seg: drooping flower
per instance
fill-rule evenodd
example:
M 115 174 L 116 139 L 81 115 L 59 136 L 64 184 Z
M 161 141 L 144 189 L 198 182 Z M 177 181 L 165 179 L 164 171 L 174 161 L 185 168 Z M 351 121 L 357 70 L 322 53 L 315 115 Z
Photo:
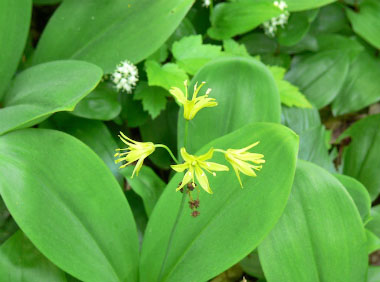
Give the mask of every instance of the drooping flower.
M 263 25 L 266 36 L 267 35 L 271 37 L 274 37 L 276 32 L 277 32 L 278 26 L 284 27 L 288 20 L 290 13 L 286 10 L 288 7 L 285 1 L 274 1 L 273 5 L 280 9 L 280 10 L 284 12 L 277 17 L 274 17 L 268 21 L 264 22 Z
M 184 161 L 184 163 L 176 165 L 172 165 L 171 168 L 178 172 L 188 171 L 184 175 L 183 179 L 177 190 L 179 190 L 187 184 L 191 183 L 194 188 L 195 186 L 195 178 L 196 178 L 200 186 L 207 192 L 211 194 L 213 193 L 209 185 L 208 179 L 206 174 L 205 174 L 204 170 L 216 176 L 214 171 L 228 171 L 229 169 L 227 166 L 212 162 L 208 162 L 207 160 L 211 159 L 213 155 L 214 149 L 212 148 L 205 154 L 198 156 L 191 155 L 187 153 L 185 148 L 181 148 L 180 152 Z
M 130 94 L 135 87 L 137 82 L 138 82 L 138 71 L 135 65 L 128 61 L 123 61 L 117 66 L 115 71 L 114 72 L 111 77 L 112 82 L 115 84 L 118 91 L 125 91 Z
M 115 162 L 116 164 L 124 161 L 127 162 L 119 167 L 123 168 L 136 161 L 138 161 L 133 171 L 132 177 L 133 179 L 134 174 L 138 175 L 143 163 L 144 159 L 155 151 L 155 145 L 151 142 L 140 142 L 132 140 L 121 132 L 119 136 L 122 142 L 129 146 L 121 149 L 116 149 L 117 153 L 113 156 L 119 157 Z
M 198 87 L 197 82 L 194 86 L 194 90 L 193 95 L 191 100 L 188 100 L 188 90 L 187 79 L 184 83 L 185 87 L 185 94 L 177 87 L 172 87 L 169 92 L 173 95 L 180 104 L 184 106 L 184 119 L 190 120 L 194 118 L 198 111 L 202 109 L 202 108 L 211 107 L 217 106 L 217 101 L 213 98 L 209 98 L 208 96 L 211 91 L 211 88 L 208 88 L 204 96 L 197 97 L 200 90 L 206 82 L 202 82 Z
M 264 156 L 263 154 L 252 153 L 247 151 L 255 146 L 259 144 L 259 141 L 241 149 L 229 149 L 224 152 L 226 160 L 230 163 L 233 168 L 235 172 L 241 187 L 243 187 L 239 172 L 241 172 L 246 175 L 255 177 L 256 175 L 255 170 L 259 171 L 262 167 L 262 164 L 265 163 Z

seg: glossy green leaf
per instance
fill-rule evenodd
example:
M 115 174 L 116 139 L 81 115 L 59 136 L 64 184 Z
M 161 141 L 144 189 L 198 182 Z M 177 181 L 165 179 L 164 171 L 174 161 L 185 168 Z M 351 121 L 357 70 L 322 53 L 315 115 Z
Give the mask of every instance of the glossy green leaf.
M 286 69 L 276 66 L 270 66 L 268 67 L 272 74 L 275 80 L 280 96 L 281 102 L 286 105 L 290 107 L 294 106 L 304 108 L 311 108 L 312 106 L 305 97 L 299 90 L 298 88 L 290 83 L 284 79 Z
M 172 47 L 172 52 L 175 59 L 178 65 L 189 74 L 194 75 L 200 68 L 213 59 L 216 58 L 222 54 L 221 50 L 221 46 L 208 44 L 202 44 L 202 35 L 194 35 L 192 36 L 184 37 L 179 41 L 175 42 Z
M 251 276 L 259 278 L 264 278 L 264 274 L 261 265 L 257 249 L 255 251 L 251 253 L 239 263 L 245 273 L 249 274 Z
M 380 75 L 380 59 L 372 56 L 366 52 L 362 52 L 351 65 L 345 82 L 339 94 L 334 101 L 332 105 L 332 110 L 334 115 L 341 115 L 357 111 L 362 109 L 373 103 L 380 101 L 380 80 L 378 79 Z
M 268 20 L 281 14 L 281 10 L 272 4 L 273 2 L 265 0 L 258 0 L 254 1 L 248 0 L 239 0 L 237 1 L 220 3 L 215 6 L 211 18 L 211 27 L 208 31 L 208 34 L 215 39 L 227 39 L 236 35 L 245 33 L 253 29 Z
M 121 119 L 125 121 L 128 125 L 128 127 L 134 128 L 142 125 L 148 121 L 149 119 L 149 113 L 143 110 L 143 107 L 141 101 L 135 100 L 133 96 L 134 95 L 121 95 L 121 97 L 122 111 L 120 115 Z
M 51 125 L 51 129 L 56 129 L 67 133 L 75 137 L 80 140 L 92 149 L 103 161 L 107 166 L 121 186 L 123 183 L 123 177 L 119 172 L 119 165 L 115 163 L 115 149 L 119 147 L 105 124 L 99 121 L 85 119 L 74 117 L 65 113 L 61 113 L 53 116 L 49 121 Z M 115 138 L 118 138 L 115 133 Z
M 137 281 L 138 246 L 136 227 L 128 204 L 119 186 L 109 170 L 95 153 L 81 142 L 69 135 L 58 131 L 42 129 L 26 129 L 6 134 L 0 138 L 0 174 L 6 174 L 8 178 L 0 178 L 0 192 L 8 208 L 18 224 L 35 246 L 52 262 L 67 272 L 84 281 Z
M 16 70 L 19 62 L 26 42 L 30 24 L 32 5 L 31 0 L 20 0 L 16 1 L 12 0 L 4 0 L 0 2 L 0 80 L 0 101 L 2 100 L 3 94 Z
M 134 63 L 138 63 L 153 53 L 160 47 L 176 28 L 191 6 L 194 0 L 143 0 L 138 1 L 130 0 L 115 0 L 111 1 L 95 0 L 87 1 L 65 0 L 56 11 L 46 27 L 38 44 L 34 58 L 34 64 L 53 60 L 70 58 L 83 60 L 91 62 L 101 67 L 105 73 L 111 73 L 119 62 L 126 59 Z
M 367 266 L 367 259 L 366 238 L 363 226 L 358 212 L 353 201 L 340 182 L 328 172 L 313 164 L 302 161 L 298 161 L 293 187 L 287 206 L 280 220 L 274 228 L 259 247 L 259 255 L 267 281 L 296 282 L 322 282 L 339 281 L 352 282 L 365 281 Z
M 346 52 L 338 51 L 328 51 L 322 52 L 309 56 L 303 58 L 294 64 L 290 70 L 286 75 L 286 79 L 299 87 L 302 93 L 304 93 L 310 102 L 319 109 L 329 104 L 338 94 L 342 87 L 347 75 L 349 66 L 349 58 Z
M 248 57 L 250 56 L 244 44 L 240 44 L 232 39 L 227 39 L 223 41 L 224 54 L 226 54 L 230 56 L 239 56 Z
M 350 10 L 352 9 L 346 7 L 346 13 L 350 21 L 355 32 L 358 34 L 371 44 L 380 50 L 380 20 L 379 16 L 380 12 L 380 2 L 376 0 L 365 0 L 357 6 L 359 11 Z
M 73 115 L 90 119 L 103 120 L 111 120 L 118 116 L 121 110 L 121 106 L 118 100 L 118 94 L 116 90 L 112 85 L 106 83 L 102 83 L 87 96 L 81 101 L 77 105 L 72 113 Z
M 291 108 L 286 106 L 282 106 L 282 123 L 293 130 L 298 134 L 308 129 L 321 125 L 321 121 L 318 110 L 315 108 L 297 108 L 293 107 Z
M 380 249 L 380 238 L 375 235 L 375 234 L 370 231 L 366 229 L 367 245 L 367 253 L 370 254 Z
M 125 177 L 128 183 L 136 193 L 142 198 L 144 205 L 145 210 L 148 216 L 150 216 L 156 203 L 158 200 L 166 185 L 164 181 L 159 177 L 157 175 L 150 167 L 146 166 L 142 166 L 138 176 L 131 177 L 135 166 L 128 166 L 120 171 Z
M 380 194 L 380 176 L 377 169 L 380 167 L 380 115 L 375 115 L 369 116 L 355 123 L 340 136 L 340 140 L 349 136 L 352 141 L 345 149 L 343 153 L 343 173 L 355 178 L 363 184 L 367 189 L 373 201 Z
M 211 88 L 212 90 L 209 96 L 216 99 L 218 106 L 211 108 L 205 108 L 198 112 L 194 119 L 189 122 L 189 130 L 188 151 L 193 153 L 198 150 L 205 144 L 218 137 L 222 136 L 239 128 L 250 122 L 259 121 L 280 122 L 280 100 L 277 88 L 274 80 L 268 69 L 264 65 L 258 61 L 250 58 L 236 57 L 228 57 L 211 62 L 204 67 L 195 75 L 189 88 L 191 90 L 196 82 L 201 82 L 205 80 L 206 84 L 199 95 L 203 95 L 207 88 Z M 178 126 L 179 133 L 178 140 L 179 147 L 182 146 L 184 130 L 183 110 L 180 110 Z
M 94 65 L 85 62 L 75 61 L 57 61 L 36 66 L 28 69 L 19 74 L 14 80 L 6 94 L 4 101 L 4 108 L 0 108 L 0 135 L 15 129 L 28 127 L 36 124 L 45 119 L 50 115 L 59 111 L 72 111 L 75 107 L 77 103 L 93 90 L 101 78 L 102 74 L 101 69 Z
M 290 11 L 296 11 L 307 10 L 317 8 L 331 3 L 337 1 L 335 0 L 286 0 L 286 2 L 288 5 Z
M 263 33 L 254 32 L 246 35 L 242 37 L 238 42 L 244 44 L 248 52 L 252 55 L 262 54 L 269 53 L 273 53 L 277 50 L 278 46 L 278 44 L 276 40 L 272 38 L 270 38 Z
M 0 245 L 5 241 L 14 233 L 19 229 L 17 225 L 6 207 L 1 197 L 0 198 Z
M 145 66 L 148 78 L 148 86 L 159 86 L 164 88 L 168 90 L 174 86 L 183 89 L 184 87 L 183 85 L 185 80 L 188 80 L 188 77 L 185 71 L 176 64 L 172 63 L 167 63 L 161 66 L 158 62 L 150 60 L 145 62 Z
M 191 211 L 186 204 L 180 217 L 172 240 L 172 244 L 165 264 L 160 272 L 169 240 L 169 235 L 176 217 L 181 200 L 182 194 L 175 190 L 183 176 L 182 172 L 173 177 L 165 189 L 152 214 L 147 227 L 143 244 L 140 265 L 140 281 L 181 281 L 185 276 L 187 281 L 206 281 L 232 266 L 251 252 L 275 225 L 285 207 L 292 183 L 296 160 L 298 138 L 292 131 L 278 124 L 264 123 L 252 123 L 212 142 L 202 148 L 198 153 L 205 153 L 210 147 L 219 148 L 241 148 L 259 140 L 260 144 L 253 150 L 264 154 L 266 162 L 256 178 L 241 176 L 245 188 L 241 189 L 233 171 L 218 173 L 216 177 L 209 176 L 210 185 L 215 193 L 211 195 L 202 190 L 199 195 L 200 199 L 199 216 L 194 218 L 190 215 Z M 213 160 L 219 163 L 225 163 L 224 156 L 215 152 Z
M 338 174 L 334 174 L 335 177 L 341 182 L 348 192 L 355 203 L 363 222 L 366 223 L 370 218 L 371 200 L 369 195 L 366 189 L 363 184 L 351 177 L 344 175 Z
M 297 43 L 306 35 L 309 30 L 310 26 L 310 20 L 309 22 L 308 12 L 297 12 L 295 13 L 291 13 L 289 17 L 288 22 L 284 27 L 279 29 L 277 37 L 280 44 L 284 46 L 291 46 Z
M 141 82 L 137 87 L 134 94 L 134 99 L 142 101 L 143 109 L 148 112 L 153 120 L 159 115 L 161 111 L 165 109 L 167 101 L 166 97 L 169 93 L 161 87 L 148 86 L 146 82 Z
M 380 281 L 380 266 L 374 266 L 370 265 L 368 269 L 368 278 L 367 282 L 376 282 Z
M 380 237 L 380 205 L 375 205 L 371 210 L 371 220 L 366 224 L 366 228 L 371 231 L 378 237 Z
M 0 276 L 2 281 L 22 282 L 26 281 L 31 282 L 49 281 L 54 282 L 63 282 L 67 281 L 64 272 L 58 268 L 48 260 L 38 251 L 24 234 L 19 230 L 0 247 Z
M 38 5 L 52 5 L 60 3 L 63 0 L 33 0 L 33 4 Z
M 333 3 L 333 4 L 322 7 L 319 11 L 318 15 L 313 23 L 312 22 L 311 31 L 315 33 L 333 33 L 341 31 L 341 30 L 350 29 L 347 17 L 346 18 L 345 12 L 340 3 Z
M 319 50 L 320 51 L 336 50 L 341 51 L 348 52 L 348 56 L 350 57 L 350 62 L 354 61 L 357 57 L 364 49 L 363 45 L 360 44 L 356 37 L 349 37 L 337 34 L 327 34 L 323 33 L 325 34 L 320 34 L 316 36 L 318 42 Z M 352 65 L 351 63 L 350 67 L 351 69 Z M 345 79 L 348 80 L 350 79 Z

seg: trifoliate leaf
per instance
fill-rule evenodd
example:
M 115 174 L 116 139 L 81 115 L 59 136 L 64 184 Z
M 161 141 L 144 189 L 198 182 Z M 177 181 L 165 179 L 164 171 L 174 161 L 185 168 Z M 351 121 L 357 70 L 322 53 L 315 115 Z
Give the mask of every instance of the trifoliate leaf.
M 311 108 L 312 106 L 303 94 L 299 90 L 298 88 L 287 81 L 283 79 L 286 71 L 285 69 L 277 66 L 268 66 L 268 67 L 272 74 L 274 78 L 279 91 L 281 102 L 286 105 L 290 107 L 294 106 L 302 108 Z
M 204 65 L 211 60 L 221 55 L 222 54 L 221 47 L 216 45 L 206 44 L 202 44 L 202 35 L 196 35 L 184 37 L 180 40 L 174 43 L 172 47 L 172 53 L 175 58 L 178 65 L 185 70 L 189 74 L 193 75 Z
M 161 111 L 165 109 L 167 100 L 165 96 L 169 93 L 161 87 L 150 86 L 145 82 L 141 82 L 136 89 L 134 95 L 134 100 L 142 100 L 143 109 L 149 113 L 153 120 L 159 115 Z
M 238 56 L 242 56 L 247 57 L 245 56 L 250 56 L 244 44 L 240 44 L 232 39 L 226 39 L 228 40 L 224 40 L 223 43 L 224 53 L 227 55 Z
M 148 78 L 148 86 L 159 86 L 164 88 L 168 90 L 174 86 L 184 90 L 184 86 L 183 84 L 185 80 L 188 80 L 188 77 L 185 71 L 176 64 L 172 63 L 168 63 L 161 66 L 158 62 L 150 60 L 145 61 L 145 66 Z

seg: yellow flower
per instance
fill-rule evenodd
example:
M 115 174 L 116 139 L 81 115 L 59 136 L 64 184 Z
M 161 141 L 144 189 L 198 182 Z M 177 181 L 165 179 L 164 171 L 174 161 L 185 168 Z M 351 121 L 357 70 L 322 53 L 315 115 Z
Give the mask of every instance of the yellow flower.
M 184 160 L 184 164 L 173 165 L 171 166 L 174 171 L 181 172 L 187 170 L 183 178 L 181 185 L 177 188 L 177 192 L 185 185 L 190 182 L 191 182 L 194 188 L 195 186 L 194 173 L 197 180 L 201 187 L 207 192 L 211 194 L 213 193 L 209 185 L 208 179 L 203 169 L 215 176 L 215 173 L 212 171 L 228 171 L 229 169 L 228 167 L 223 165 L 212 162 L 206 161 L 212 158 L 214 151 L 212 147 L 207 153 L 197 157 L 189 154 L 186 152 L 185 148 L 181 148 L 181 155 Z
M 239 173 L 239 171 L 246 175 L 255 177 L 256 175 L 255 170 L 259 171 L 262 167 L 261 164 L 265 163 L 264 156 L 263 154 L 251 153 L 246 151 L 259 144 L 259 142 L 255 143 L 250 145 L 242 149 L 229 149 L 224 152 L 226 160 L 231 164 L 236 174 L 240 184 L 242 188 L 243 187 L 241 179 Z M 252 164 L 248 162 L 254 163 Z M 259 165 L 252 165 L 257 164 Z
M 172 87 L 169 91 L 176 99 L 178 102 L 184 106 L 184 118 L 188 120 L 192 120 L 200 109 L 207 107 L 212 107 L 217 106 L 217 101 L 213 98 L 209 98 L 208 95 L 211 91 L 211 88 L 208 88 L 204 96 L 196 97 L 202 87 L 206 82 L 202 82 L 198 87 L 195 83 L 193 95 L 191 100 L 188 100 L 188 89 L 187 80 L 184 82 L 186 94 L 183 93 L 182 90 L 177 87 Z
M 143 163 L 144 159 L 155 151 L 155 145 L 151 142 L 140 142 L 132 140 L 121 132 L 119 136 L 122 142 L 128 145 L 128 147 L 123 149 L 116 149 L 116 151 L 127 151 L 122 153 L 119 152 L 114 155 L 115 157 L 119 157 L 119 159 L 115 160 L 115 164 L 120 162 L 125 161 L 127 162 L 119 167 L 123 168 L 134 162 L 138 160 L 138 161 L 133 171 L 132 177 L 133 179 L 134 174 L 138 175 Z

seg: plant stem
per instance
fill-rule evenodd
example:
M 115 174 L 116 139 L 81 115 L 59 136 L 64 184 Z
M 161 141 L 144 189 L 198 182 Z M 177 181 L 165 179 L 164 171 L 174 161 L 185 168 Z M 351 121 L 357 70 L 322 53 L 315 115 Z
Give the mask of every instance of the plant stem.
M 169 154 L 176 164 L 178 164 L 178 160 L 177 159 L 172 152 L 166 145 L 162 144 L 155 144 L 155 147 L 158 148 L 162 148 L 166 149 Z
M 172 229 L 170 235 L 167 247 L 163 261 L 161 267 L 159 276 L 158 281 L 162 281 L 161 280 L 166 262 L 169 254 L 176 229 L 181 215 L 183 210 L 185 201 L 186 199 L 187 189 L 186 184 L 183 188 L 183 194 L 181 202 L 175 221 Z
M 189 121 L 187 120 L 185 120 L 185 129 L 184 142 L 184 146 L 186 150 L 187 145 L 188 129 Z

